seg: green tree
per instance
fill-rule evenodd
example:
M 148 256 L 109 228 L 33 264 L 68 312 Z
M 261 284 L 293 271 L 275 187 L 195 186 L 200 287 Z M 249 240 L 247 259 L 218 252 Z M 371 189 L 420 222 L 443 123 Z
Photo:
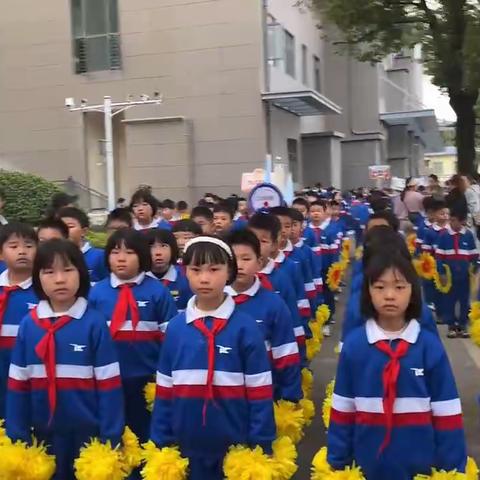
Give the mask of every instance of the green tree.
M 475 156 L 476 106 L 479 95 L 480 81 L 480 2 L 476 0 L 312 0 L 312 4 L 320 10 L 343 34 L 349 50 L 359 61 L 378 62 L 388 54 L 398 52 L 403 48 L 411 48 L 418 43 L 422 44 L 427 72 L 432 75 L 434 84 L 449 94 L 450 104 L 457 115 L 456 132 L 456 143 L 458 151 L 458 169 L 461 174 L 474 173 L 477 169 Z

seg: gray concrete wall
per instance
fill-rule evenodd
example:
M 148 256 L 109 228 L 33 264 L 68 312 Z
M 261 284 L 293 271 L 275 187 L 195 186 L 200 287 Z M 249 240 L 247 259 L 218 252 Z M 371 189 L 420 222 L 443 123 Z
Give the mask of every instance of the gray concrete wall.
M 302 137 L 303 161 L 303 175 L 306 186 L 313 186 L 318 181 L 327 186 L 331 184 L 333 171 L 332 172 L 331 151 L 331 141 L 330 137 L 318 136 L 311 135 Z
M 58 0 L 39 2 L 35 0 L 3 0 L 0 18 L 0 56 L 2 63 L 0 74 L 0 158 L 20 169 L 37 173 L 52 179 L 72 177 L 83 183 L 88 183 L 88 158 L 84 150 L 84 135 L 81 114 L 67 112 L 63 105 L 65 97 L 87 98 L 90 104 L 101 101 L 104 95 L 111 95 L 116 101 L 124 101 L 128 94 L 150 94 L 157 90 L 164 94 L 164 104 L 159 107 L 143 107 L 126 112 L 126 119 L 173 116 L 184 116 L 193 123 L 194 141 L 195 183 L 188 188 L 195 193 L 210 190 L 230 192 L 239 190 L 241 173 L 263 165 L 266 148 L 263 110 L 259 95 L 261 88 L 262 53 L 261 2 L 254 0 L 134 0 L 119 0 L 119 13 L 123 67 L 121 71 L 111 71 L 77 75 L 73 73 L 69 2 Z M 168 193 L 178 200 L 186 188 L 183 148 L 174 148 L 171 143 L 159 144 L 156 132 L 138 124 L 135 129 L 145 129 L 143 153 L 133 145 L 124 148 L 128 155 L 135 153 L 136 157 L 119 165 L 118 195 L 128 196 L 138 183 L 150 183 L 161 197 L 165 184 L 165 155 L 169 161 L 171 176 Z M 131 140 L 136 136 L 129 131 L 126 138 Z

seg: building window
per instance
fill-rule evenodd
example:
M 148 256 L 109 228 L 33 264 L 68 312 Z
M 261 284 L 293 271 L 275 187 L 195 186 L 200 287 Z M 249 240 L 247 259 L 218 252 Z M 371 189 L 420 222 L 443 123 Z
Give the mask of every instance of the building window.
M 298 167 L 299 169 L 298 160 L 298 143 L 297 139 L 292 139 L 288 138 L 287 141 L 287 145 L 288 159 L 289 169 L 292 175 L 292 179 L 294 183 L 298 182 Z
M 295 78 L 295 37 L 286 30 L 285 31 L 285 70 L 287 74 Z
M 321 92 L 321 65 L 320 58 L 315 55 L 313 56 L 314 76 L 314 89 L 319 92 Z
M 302 82 L 303 84 L 308 86 L 309 81 L 308 80 L 308 58 L 307 47 L 306 45 L 302 45 Z
M 121 68 L 121 58 L 117 0 L 71 0 L 71 12 L 73 43 L 73 51 L 75 63 L 75 70 L 77 74 L 95 71 L 110 70 L 117 70 Z
M 437 175 L 440 176 L 444 175 L 444 166 L 442 161 L 433 161 L 432 164 L 432 172 Z

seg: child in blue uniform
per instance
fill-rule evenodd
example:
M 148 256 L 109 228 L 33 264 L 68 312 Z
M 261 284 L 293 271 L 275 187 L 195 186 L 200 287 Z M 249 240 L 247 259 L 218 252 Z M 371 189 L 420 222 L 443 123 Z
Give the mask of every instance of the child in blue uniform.
M 213 214 L 213 222 L 215 234 L 219 236 L 227 235 L 233 227 L 234 210 L 231 205 L 225 202 L 214 205 Z
M 191 220 L 198 224 L 201 228 L 204 235 L 213 235 L 215 231 L 213 221 L 214 218 L 212 210 L 206 206 L 198 206 L 193 208 L 190 216 Z
M 47 241 L 53 239 L 69 239 L 69 230 L 66 224 L 61 220 L 54 217 L 50 217 L 45 219 L 41 221 L 37 228 L 38 241 L 41 242 Z
M 224 456 L 231 445 L 244 444 L 254 447 L 260 445 L 267 453 L 271 453 L 271 444 L 275 436 L 275 427 L 273 411 L 272 376 L 262 334 L 253 318 L 236 310 L 234 299 L 224 293 L 225 286 L 236 278 L 237 269 L 235 259 L 230 248 L 220 239 L 204 236 L 193 239 L 186 247 L 184 261 L 190 286 L 196 295 L 189 302 L 186 312 L 180 314 L 170 321 L 158 364 L 156 397 L 152 419 L 151 438 L 158 447 L 178 445 L 183 455 L 189 457 L 189 480 L 223 480 L 222 464 Z
M 190 298 L 193 294 L 190 289 L 188 282 L 182 268 L 177 265 L 179 251 L 176 240 L 173 233 L 165 230 L 152 230 L 147 236 L 150 248 L 152 264 L 151 274 L 156 278 L 160 280 L 164 286 L 168 288 L 175 302 L 178 311 L 184 311 Z
M 31 444 L 31 433 L 47 445 L 48 451 L 56 456 L 56 474 L 54 478 L 58 480 L 74 480 L 73 461 L 79 454 L 80 447 L 92 437 L 99 437 L 102 442 L 110 441 L 113 446 L 119 445 L 124 428 L 123 401 L 119 366 L 115 349 L 106 325 L 106 318 L 99 312 L 88 305 L 86 300 L 90 286 L 88 270 L 81 253 L 70 241 L 56 239 L 40 244 L 33 268 L 33 287 L 41 301 L 21 322 L 9 372 L 6 423 L 7 434 L 13 441 L 20 440 Z
M 179 253 L 178 257 L 182 257 L 184 252 L 184 248 L 186 243 L 197 236 L 203 235 L 202 229 L 195 221 L 188 219 L 180 220 L 176 222 L 172 229 L 178 248 Z
M 156 217 L 158 212 L 159 204 L 157 200 L 148 190 L 140 189 L 131 196 L 130 207 L 134 217 L 133 222 L 133 228 L 138 231 L 145 233 L 152 229 L 160 228 L 162 229 L 171 230 L 171 226 L 170 223 L 163 219 L 159 219 Z
M 146 236 L 132 229 L 122 229 L 113 234 L 108 241 L 105 253 L 110 271 L 110 276 L 97 284 L 92 290 L 90 297 L 90 303 L 108 318 L 109 329 L 118 353 L 125 398 L 125 412 L 126 422 L 143 443 L 148 437 L 150 416 L 145 406 L 143 390 L 145 386 L 153 377 L 160 352 L 160 346 L 168 322 L 177 312 L 174 301 L 168 289 L 157 280 L 145 274 L 151 269 L 151 258 Z
M 95 283 L 105 278 L 108 274 L 104 261 L 104 253 L 102 249 L 93 247 L 85 238 L 89 228 L 89 219 L 85 212 L 75 207 L 65 207 L 59 211 L 58 216 L 67 226 L 69 230 L 69 239 L 79 248 L 83 254 L 89 271 L 91 283 Z
M 418 474 L 430 474 L 432 468 L 465 472 L 466 452 L 461 406 L 448 358 L 440 339 L 420 326 L 416 319 L 420 317 L 422 304 L 420 285 L 411 261 L 400 254 L 379 255 L 371 259 L 365 273 L 362 296 L 362 310 L 367 320 L 366 324 L 352 332 L 345 340 L 338 365 L 328 435 L 328 462 L 335 469 L 342 469 L 354 462 L 361 467 L 368 480 L 385 480 L 385 470 L 394 478 L 411 479 Z
M 470 334 L 467 330 L 468 316 L 470 305 L 470 270 L 475 273 L 478 267 L 478 253 L 473 235 L 465 226 L 466 219 L 463 212 L 452 210 L 450 214 L 450 225 L 438 235 L 438 242 L 435 251 L 438 272 L 443 276 L 446 265 L 450 268 L 452 276 L 452 285 L 450 291 L 444 295 L 441 301 L 443 312 L 442 318 L 447 323 L 449 330 L 447 334 L 448 338 L 468 338 Z M 459 308 L 459 315 L 456 314 L 457 304 Z M 444 284 L 446 279 L 442 278 Z
M 123 228 L 132 228 L 133 224 L 132 213 L 128 208 L 116 208 L 109 213 L 105 226 L 109 237 L 115 232 Z
M 5 404 L 7 389 L 7 381 L 12 349 L 15 343 L 21 319 L 39 302 L 32 288 L 32 269 L 38 241 L 35 231 L 29 226 L 19 223 L 10 223 L 0 228 L 0 252 L 7 268 L 0 276 L 0 418 L 5 418 Z
M 232 233 L 228 236 L 228 242 L 234 253 L 238 268 L 238 274 L 231 286 L 226 287 L 225 291 L 232 297 L 238 310 L 255 318 L 258 326 L 262 332 L 272 364 L 274 395 L 275 400 L 281 399 L 296 402 L 302 398 L 299 350 L 295 338 L 292 318 L 287 306 L 279 296 L 262 287 L 256 275 L 261 266 L 260 259 L 261 254 L 259 240 L 250 230 L 240 230 Z

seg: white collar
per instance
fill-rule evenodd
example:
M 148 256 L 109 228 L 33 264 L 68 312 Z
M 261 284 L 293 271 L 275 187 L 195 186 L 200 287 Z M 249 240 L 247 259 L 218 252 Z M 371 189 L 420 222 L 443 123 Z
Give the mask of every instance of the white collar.
M 436 223 L 435 223 L 431 225 L 431 229 L 432 228 L 436 231 L 440 231 L 445 229 L 449 227 L 442 227 Z
M 150 229 L 154 228 L 158 228 L 159 220 L 154 218 L 150 224 L 145 226 L 141 225 L 136 218 L 133 221 L 133 228 L 138 231 Z
M 0 274 L 0 285 L 1 287 L 12 286 L 9 280 L 8 275 L 8 270 L 6 270 Z M 24 281 L 17 285 L 19 287 L 23 290 L 25 290 L 31 287 L 32 285 L 32 279 L 30 276 L 30 278 Z
M 428 228 L 434 226 L 435 224 L 431 222 L 427 219 L 424 222 L 426 227 Z
M 177 280 L 178 274 L 177 269 L 172 265 L 171 264 L 169 268 L 163 277 L 162 276 L 161 280 L 166 280 L 170 282 L 174 282 Z
M 226 286 L 224 290 L 227 294 L 233 297 L 234 297 L 240 294 L 242 295 L 246 295 L 250 297 L 252 297 L 256 295 L 261 286 L 260 280 L 256 277 L 255 276 L 255 280 L 252 286 L 248 289 L 243 292 L 238 292 L 234 290 L 232 286 Z
M 224 301 L 216 310 L 207 312 L 198 309 L 196 305 L 196 294 L 188 302 L 187 307 L 185 312 L 186 316 L 186 323 L 189 324 L 198 319 L 209 317 L 218 318 L 228 320 L 234 311 L 235 307 L 235 304 L 231 296 L 227 295 Z
M 314 229 L 317 229 L 324 230 L 327 228 L 331 221 L 331 219 L 330 217 L 325 220 L 318 226 L 313 225 L 313 223 L 310 223 L 309 226 Z
M 145 272 L 141 272 L 136 276 L 130 279 L 124 280 L 122 280 L 119 278 L 113 273 L 110 274 L 110 283 L 113 288 L 116 288 L 123 284 L 134 283 L 138 285 L 142 283 L 145 277 Z
M 279 252 L 276 258 L 273 259 L 274 263 L 277 264 L 281 264 L 285 261 L 286 257 L 283 251 L 279 251 Z
M 458 232 L 456 232 L 452 229 L 450 225 L 449 224 L 446 228 L 450 235 L 461 234 L 463 234 L 462 235 L 466 233 L 466 228 L 464 227 Z
M 294 245 L 297 248 L 302 248 L 304 244 L 304 242 L 303 238 L 299 238 L 301 239 Z
M 283 250 L 283 252 L 292 252 L 294 247 L 291 241 L 289 240 L 287 240 L 287 242 L 286 246 Z
M 88 241 L 84 243 L 81 248 L 81 252 L 84 254 L 92 248 L 90 242 L 89 243 Z
M 236 212 L 233 218 L 234 221 L 238 220 L 242 218 L 242 216 L 240 212 Z
M 373 344 L 379 341 L 386 340 L 393 340 L 390 338 L 388 338 L 384 332 L 378 325 L 375 320 L 369 319 L 366 323 L 366 333 L 369 344 Z M 412 319 L 408 324 L 404 330 L 399 334 L 398 338 L 406 341 L 411 344 L 417 343 L 418 336 L 420 332 L 420 326 L 417 320 Z
M 269 258 L 267 265 L 258 273 L 270 275 L 272 272 L 275 268 L 275 264 L 274 260 L 270 259 Z
M 85 313 L 87 309 L 88 303 L 86 299 L 82 297 L 79 297 L 67 312 L 54 312 L 51 307 L 48 301 L 42 299 L 38 304 L 37 309 L 37 313 L 39 318 L 50 318 L 64 316 L 66 315 L 73 318 L 77 319 L 81 319 Z

